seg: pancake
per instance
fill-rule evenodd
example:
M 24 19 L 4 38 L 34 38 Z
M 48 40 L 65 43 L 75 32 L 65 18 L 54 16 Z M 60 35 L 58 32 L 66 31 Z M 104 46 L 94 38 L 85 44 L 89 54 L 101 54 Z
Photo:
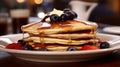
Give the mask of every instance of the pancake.
M 60 45 L 56 44 L 52 44 L 40 45 L 40 43 L 28 42 L 28 44 L 32 46 L 34 50 L 39 50 L 41 48 L 45 48 L 49 51 L 65 51 L 69 49 L 71 47 L 73 47 L 77 49 L 75 50 L 79 50 L 83 47 L 79 46 L 70 46 L 62 45 L 58 44 Z
M 88 43 L 97 43 L 99 41 L 97 39 L 93 39 L 85 40 L 76 40 L 62 39 L 51 38 L 47 38 L 43 37 L 45 38 L 35 37 L 30 37 L 23 39 L 26 41 L 32 41 L 36 43 L 43 43 L 44 41 L 44 44 L 56 44 L 57 42 L 57 44 L 70 45 L 82 45 Z
M 97 36 L 95 35 L 91 33 L 92 34 L 86 33 L 79 34 L 73 33 L 75 34 L 55 34 L 43 35 L 41 36 L 44 37 L 54 38 L 65 39 L 70 39 L 68 38 L 75 39 L 82 39 L 93 38 Z M 40 37 L 40 35 L 36 35 L 30 34 L 30 37 Z
M 80 39 L 85 38 L 94 38 L 96 36 L 92 34 L 88 34 L 84 33 L 86 34 L 56 34 L 46 35 L 46 37 L 56 38 L 69 39 L 69 38 L 74 39 L 79 39 L 82 38 Z
M 21 30 L 24 32 L 35 34 L 57 34 L 71 32 L 79 31 L 84 30 L 94 30 L 98 27 L 95 25 L 86 24 L 84 23 L 76 20 L 72 20 L 70 21 L 55 23 L 49 23 L 45 25 L 49 25 L 47 27 L 45 26 L 46 27 L 42 26 L 43 24 L 44 23 L 40 22 L 32 24 L 22 26 Z

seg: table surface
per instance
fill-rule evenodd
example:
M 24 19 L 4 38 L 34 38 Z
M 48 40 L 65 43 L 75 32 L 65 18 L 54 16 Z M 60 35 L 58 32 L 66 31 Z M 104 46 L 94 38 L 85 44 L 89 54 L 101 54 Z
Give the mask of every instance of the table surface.
M 0 67 L 120 67 L 120 50 L 116 51 L 112 53 L 102 57 L 95 60 L 82 62 L 78 62 L 64 63 L 50 63 L 36 62 L 32 62 L 19 59 L 15 58 L 15 57 L 8 54 L 4 52 L 0 52 Z M 102 28 L 107 27 L 105 26 L 110 26 L 108 25 L 100 24 L 100 26 L 98 30 L 98 32 L 102 32 Z

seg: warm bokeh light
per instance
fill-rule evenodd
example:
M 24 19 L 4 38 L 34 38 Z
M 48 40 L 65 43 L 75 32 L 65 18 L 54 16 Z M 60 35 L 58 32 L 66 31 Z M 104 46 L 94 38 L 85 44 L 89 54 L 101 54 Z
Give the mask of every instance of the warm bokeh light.
M 37 16 L 40 18 L 44 18 L 45 14 L 44 12 L 38 12 Z
M 34 0 L 35 4 L 41 4 L 43 1 L 44 0 Z
M 24 0 L 15 0 L 19 3 L 22 3 L 26 1 Z

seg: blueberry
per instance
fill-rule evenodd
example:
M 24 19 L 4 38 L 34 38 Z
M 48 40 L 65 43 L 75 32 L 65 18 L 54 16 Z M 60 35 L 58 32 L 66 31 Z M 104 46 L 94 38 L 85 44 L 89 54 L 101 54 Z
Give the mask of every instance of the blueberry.
M 66 50 L 69 51 L 76 51 L 78 49 L 74 47 L 70 47 Z
M 58 21 L 62 21 L 62 18 L 60 17 L 59 16 Z
M 24 50 L 33 50 L 33 47 L 30 45 L 26 44 L 25 46 L 24 44 Z
M 52 14 L 50 17 L 51 22 L 58 22 L 59 16 L 56 14 Z
M 103 49 L 111 47 L 109 46 L 111 45 L 107 42 L 104 42 L 100 43 L 100 48 Z
M 44 48 L 39 48 L 41 49 L 37 49 L 37 51 L 48 51 L 48 49 Z
M 62 11 L 65 13 L 71 10 L 67 8 Z
M 22 39 L 17 41 L 19 42 L 17 43 L 19 43 L 23 46 L 27 43 Z
M 74 17 L 71 12 L 70 12 L 65 13 L 68 14 L 68 20 L 73 20 L 74 18 Z
M 77 14 L 73 11 L 69 11 L 65 13 L 69 15 L 69 20 L 72 20 L 77 17 Z
M 74 18 L 77 18 L 77 14 L 73 11 L 70 12 L 74 15 Z
M 61 20 L 61 21 L 65 21 L 68 20 L 69 16 L 68 14 L 63 14 L 60 16 Z

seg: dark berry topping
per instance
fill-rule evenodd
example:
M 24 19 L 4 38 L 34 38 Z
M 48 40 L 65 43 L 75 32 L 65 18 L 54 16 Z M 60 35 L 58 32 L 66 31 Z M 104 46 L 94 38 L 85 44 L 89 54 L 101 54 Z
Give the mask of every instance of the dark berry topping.
M 25 44 L 23 49 L 26 50 L 33 50 L 33 47 L 30 45 L 26 44 L 26 46 Z
M 27 43 L 25 41 L 21 39 L 22 40 L 18 40 L 18 44 L 19 43 L 23 46 Z
M 76 51 L 78 49 L 74 47 L 70 47 L 66 50 L 69 51 Z
M 50 17 L 51 22 L 58 22 L 59 16 L 56 14 L 52 14 Z
M 65 13 L 69 15 L 69 20 L 72 20 L 77 17 L 77 15 L 74 11 L 70 11 Z
M 109 46 L 111 45 L 107 42 L 104 42 L 100 43 L 100 48 L 103 49 L 111 47 Z
M 70 12 L 74 15 L 74 18 L 77 18 L 77 14 L 73 11 Z
M 71 10 L 67 8 L 62 11 L 65 13 Z
M 58 19 L 58 22 L 62 21 L 62 18 L 60 16 Z
M 50 18 L 50 22 L 61 22 L 62 21 L 63 22 L 68 20 L 72 20 L 76 18 L 77 18 L 77 14 L 73 11 L 72 11 L 69 9 L 64 9 L 63 12 L 64 13 L 60 16 L 59 16 L 56 14 L 49 15 L 48 13 L 48 17 L 47 15 L 42 21 L 43 22 L 46 20 L 44 19 Z
M 60 16 L 61 20 L 61 21 L 65 21 L 68 20 L 69 16 L 68 14 L 63 14 Z

